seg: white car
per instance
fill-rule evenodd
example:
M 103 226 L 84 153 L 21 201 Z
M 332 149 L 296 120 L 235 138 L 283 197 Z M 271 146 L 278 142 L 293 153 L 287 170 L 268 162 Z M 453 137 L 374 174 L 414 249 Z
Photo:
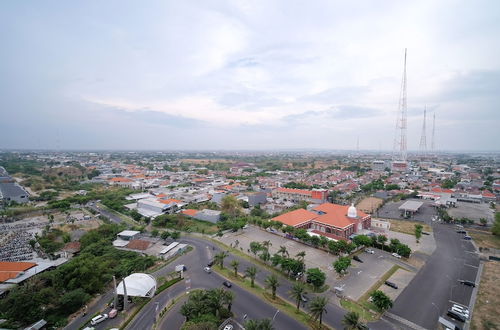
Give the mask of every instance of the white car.
M 370 254 L 374 254 L 374 250 L 370 249 L 366 249 L 365 252 Z
M 106 314 L 102 314 L 95 316 L 91 321 L 91 325 L 96 325 L 104 321 L 108 318 L 108 315 Z
M 401 256 L 400 255 L 396 253 L 392 253 L 392 256 L 397 257 L 395 258 L 401 259 Z
M 225 326 L 223 330 L 233 330 L 233 325 L 229 324 Z
M 456 304 L 455 303 L 451 309 L 454 311 L 459 313 L 463 315 L 468 319 L 469 317 L 469 313 L 468 309 L 465 308 L 459 305 Z
M 211 268 L 209 267 L 204 267 L 204 270 L 205 272 L 210 274 L 211 272 Z

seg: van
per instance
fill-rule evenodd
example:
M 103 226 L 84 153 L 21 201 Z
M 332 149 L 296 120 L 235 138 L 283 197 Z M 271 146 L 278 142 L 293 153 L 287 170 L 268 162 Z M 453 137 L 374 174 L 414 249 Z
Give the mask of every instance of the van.
M 102 314 L 95 316 L 91 321 L 91 325 L 96 325 L 104 321 L 108 318 L 108 315 L 106 314 Z

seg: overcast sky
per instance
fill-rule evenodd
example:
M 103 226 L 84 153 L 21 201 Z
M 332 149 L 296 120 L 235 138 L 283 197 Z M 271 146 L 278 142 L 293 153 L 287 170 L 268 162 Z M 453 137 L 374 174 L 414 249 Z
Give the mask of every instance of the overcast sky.
M 427 107 L 427 145 L 431 145 L 432 115 L 436 116 L 435 145 L 438 150 L 500 150 L 500 1 L 290 1 L 207 1 L 0 1 L 0 148 L 101 149 L 286 149 L 304 148 L 355 149 L 359 138 L 359 149 L 392 150 L 403 66 L 404 49 L 408 48 L 408 150 L 418 150 L 423 120 L 423 109 Z

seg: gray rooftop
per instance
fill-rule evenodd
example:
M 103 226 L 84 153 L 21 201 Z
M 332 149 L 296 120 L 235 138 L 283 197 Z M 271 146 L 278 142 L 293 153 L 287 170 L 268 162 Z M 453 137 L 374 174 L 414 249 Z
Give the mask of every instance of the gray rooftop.
M 397 209 L 402 210 L 416 212 L 423 204 L 423 202 L 415 201 L 407 201 L 402 205 Z

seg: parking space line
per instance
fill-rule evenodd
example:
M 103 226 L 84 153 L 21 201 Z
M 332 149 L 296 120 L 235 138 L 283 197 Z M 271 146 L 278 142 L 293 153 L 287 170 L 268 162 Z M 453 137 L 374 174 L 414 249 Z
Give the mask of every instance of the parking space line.
M 477 269 L 480 267 L 472 265 L 468 264 L 465 264 L 464 262 L 464 266 L 472 267 Z
M 468 306 L 465 305 L 454 301 L 453 300 L 449 300 L 449 302 L 452 302 L 450 303 L 455 304 L 463 307 L 468 309 Z

